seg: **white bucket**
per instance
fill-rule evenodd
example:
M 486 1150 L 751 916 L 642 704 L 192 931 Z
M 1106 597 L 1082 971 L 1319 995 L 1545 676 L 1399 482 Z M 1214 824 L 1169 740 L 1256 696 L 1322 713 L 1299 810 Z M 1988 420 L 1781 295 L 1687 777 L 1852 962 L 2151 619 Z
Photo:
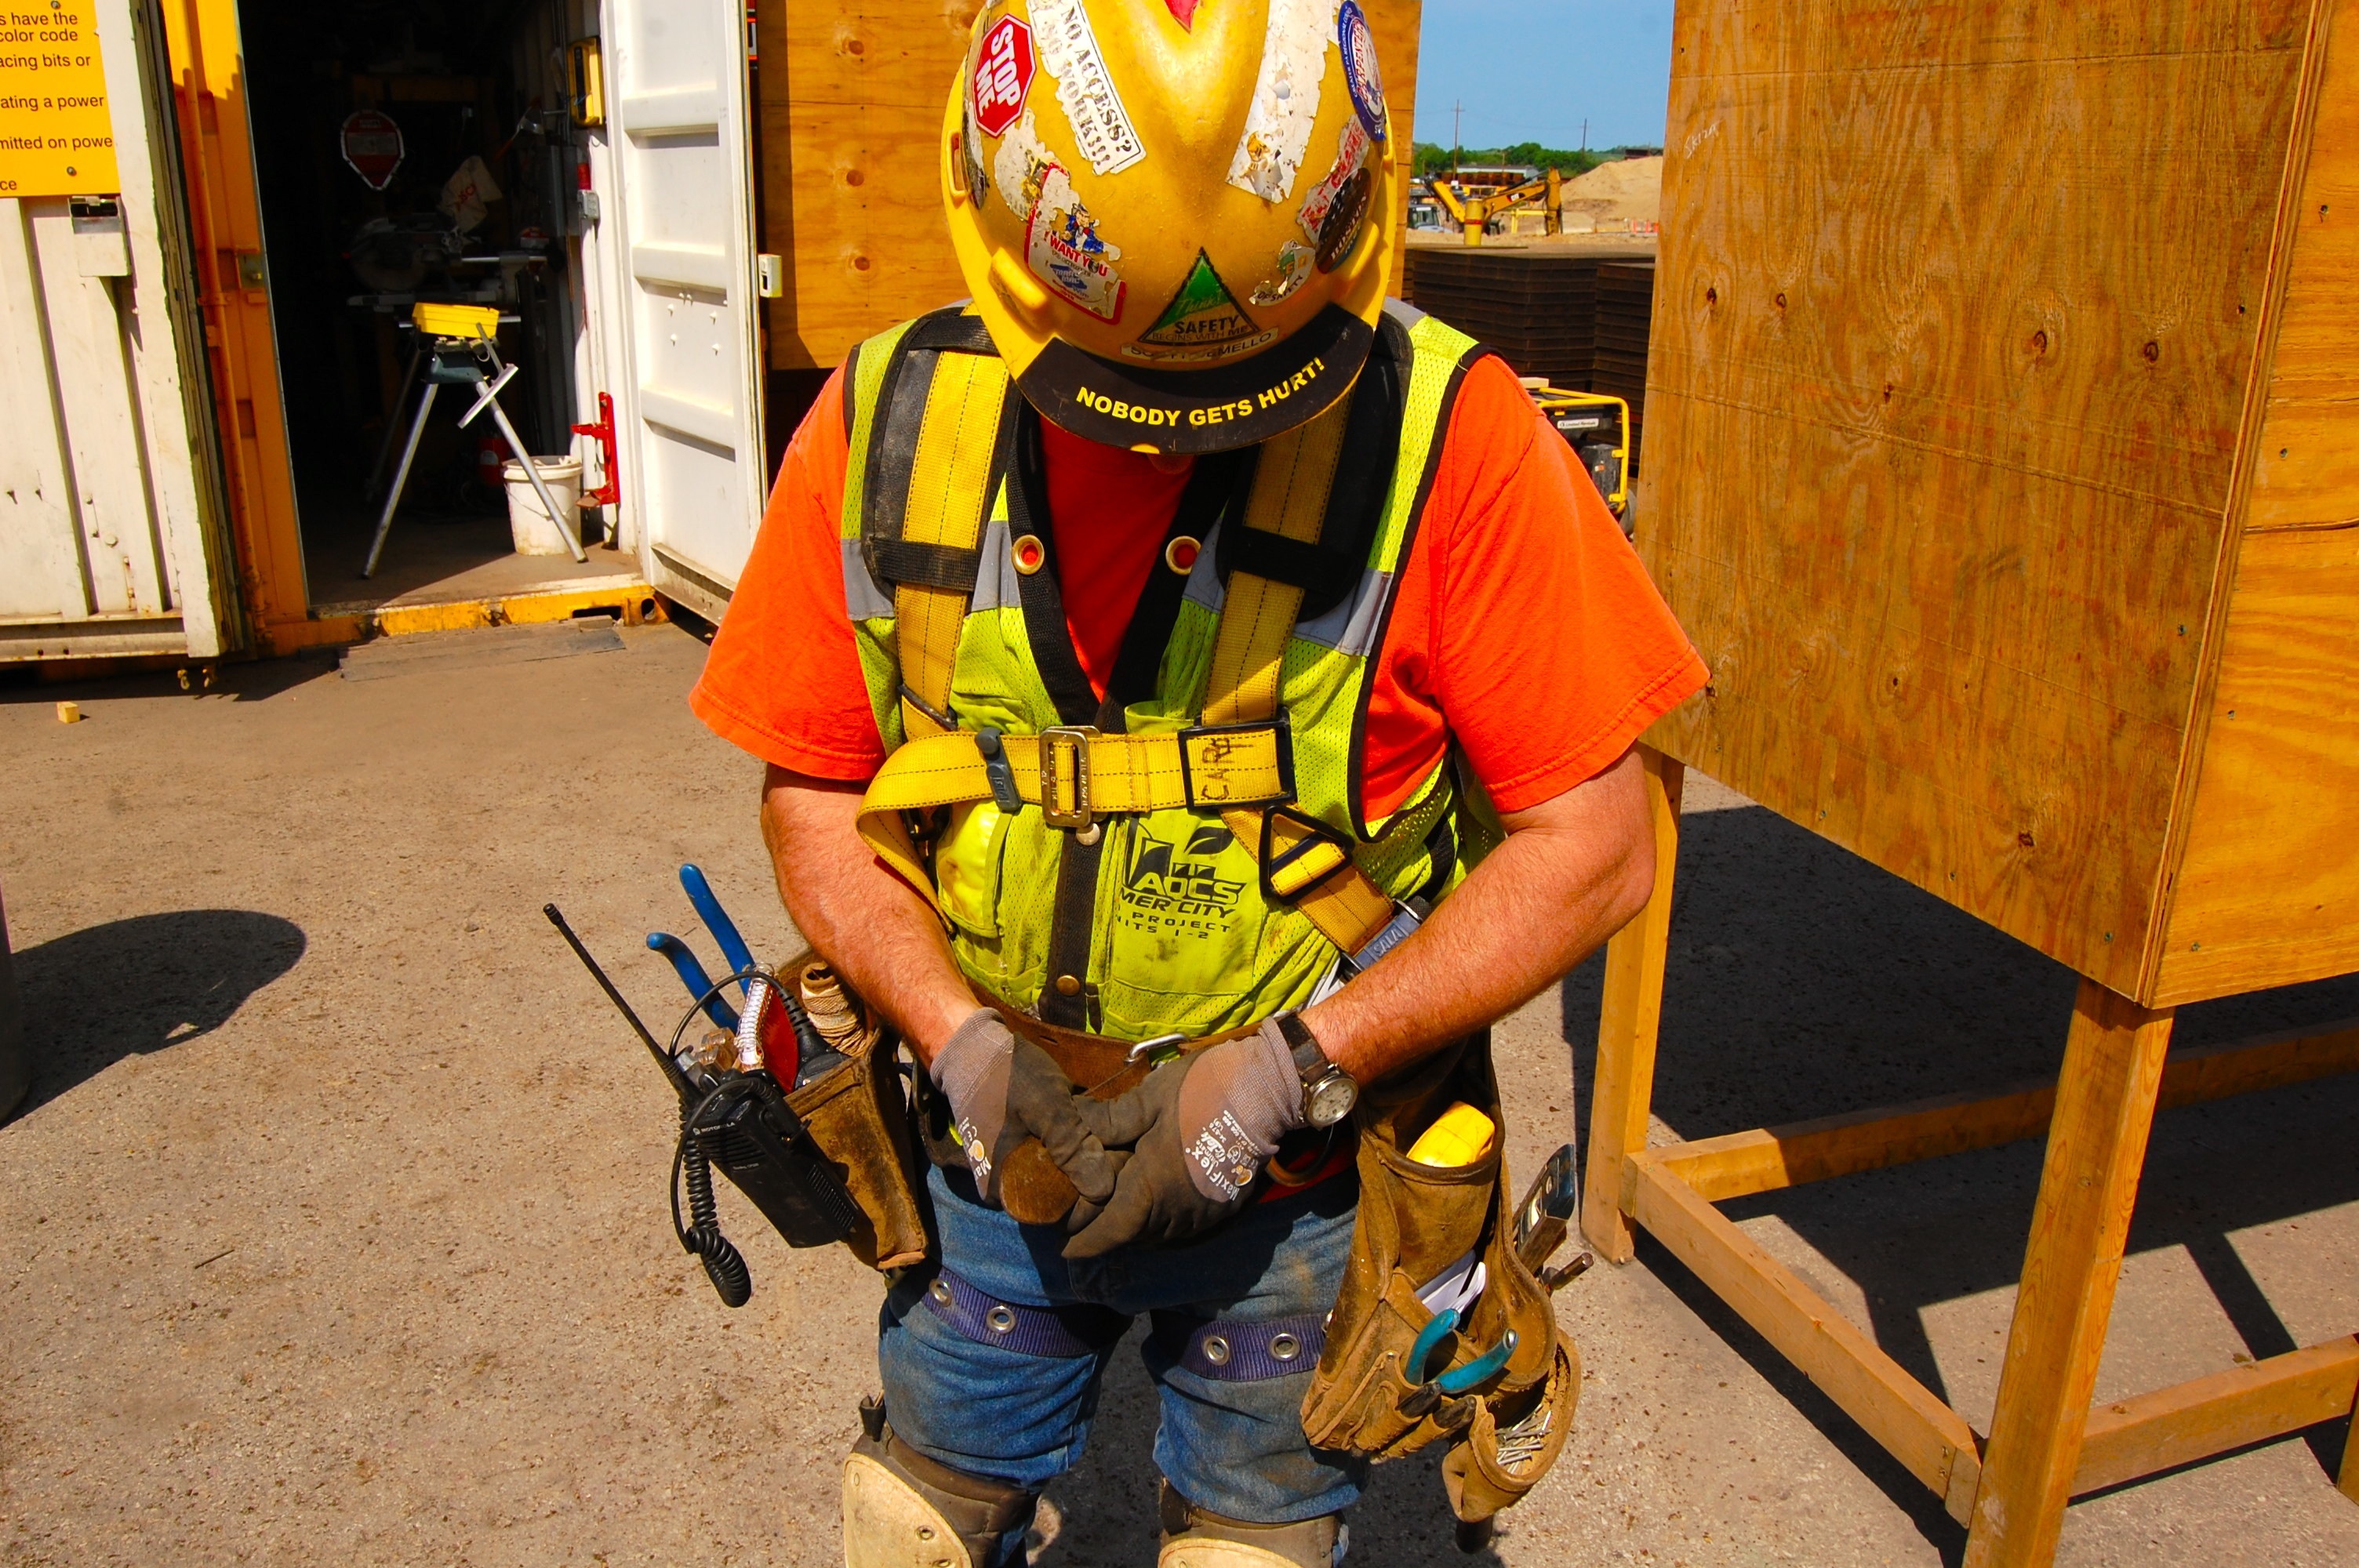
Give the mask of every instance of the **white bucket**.
M 534 556 L 570 556 L 569 535 L 549 519 L 537 492 L 521 461 L 510 460 L 503 467 L 515 553 Z M 582 466 L 579 458 L 542 456 L 531 460 L 571 529 L 578 529 Z

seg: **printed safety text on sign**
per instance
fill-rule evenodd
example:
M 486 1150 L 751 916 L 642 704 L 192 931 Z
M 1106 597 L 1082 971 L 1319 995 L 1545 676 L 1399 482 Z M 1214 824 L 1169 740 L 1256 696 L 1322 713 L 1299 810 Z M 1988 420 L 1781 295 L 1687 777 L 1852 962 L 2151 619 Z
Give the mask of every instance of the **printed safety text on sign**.
M 51 197 L 119 192 L 113 128 L 98 35 L 88 0 L 66 0 L 60 4 L 11 5 L 0 0 L 0 197 Z

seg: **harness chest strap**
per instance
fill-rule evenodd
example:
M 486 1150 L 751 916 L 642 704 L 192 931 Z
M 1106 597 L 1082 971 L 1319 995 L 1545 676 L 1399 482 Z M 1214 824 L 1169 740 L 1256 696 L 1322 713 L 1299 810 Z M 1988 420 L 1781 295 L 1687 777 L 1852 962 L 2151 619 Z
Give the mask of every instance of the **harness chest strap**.
M 1224 808 L 1223 821 L 1241 843 L 1259 843 L 1265 879 L 1344 953 L 1356 953 L 1383 930 L 1392 916 L 1392 900 L 1353 861 L 1348 843 L 1296 813 Z M 1238 569 L 1232 571 L 1208 672 L 1202 723 L 1221 726 L 1269 721 L 1278 713 L 1283 659 L 1303 598 L 1303 588 Z M 1319 540 L 1354 398 L 1347 396 L 1321 416 L 1265 444 L 1244 521 L 1245 526 L 1311 546 Z
M 1302 588 L 1234 569 L 1209 670 L 1202 725 L 1180 733 L 1131 737 L 1062 727 L 1038 736 L 983 736 L 941 725 L 970 592 L 949 584 L 896 583 L 896 640 L 906 684 L 901 707 L 907 741 L 888 757 L 864 795 L 858 824 L 864 841 L 918 892 L 930 893 L 930 880 L 903 813 L 990 798 L 1006 811 L 1038 805 L 1052 825 L 1085 828 L 1096 814 L 1139 814 L 1180 806 L 1216 808 L 1238 842 L 1257 847 L 1269 891 L 1296 907 L 1343 952 L 1359 951 L 1392 917 L 1391 900 L 1353 861 L 1348 840 L 1304 815 L 1277 808 L 1294 797 L 1290 753 L 1277 703 L 1283 658 L 1302 600 Z M 1004 362 L 990 355 L 942 353 L 935 368 L 912 462 L 902 541 L 972 558 L 984 518 L 972 498 L 985 488 L 1009 384 Z M 1243 524 L 1306 546 L 1317 543 L 1353 404 L 1349 396 L 1320 417 L 1265 444 Z
M 938 355 L 911 468 L 901 539 L 908 545 L 934 547 L 954 560 L 973 557 L 989 504 L 990 470 L 1008 398 L 1010 380 L 1005 362 L 995 355 L 947 352 Z M 973 576 L 972 566 L 947 583 L 896 582 L 894 595 L 897 637 L 905 685 L 919 700 L 904 697 L 900 708 L 905 734 L 912 739 L 941 735 L 945 728 L 933 715 L 947 709 L 958 643 L 971 599 Z

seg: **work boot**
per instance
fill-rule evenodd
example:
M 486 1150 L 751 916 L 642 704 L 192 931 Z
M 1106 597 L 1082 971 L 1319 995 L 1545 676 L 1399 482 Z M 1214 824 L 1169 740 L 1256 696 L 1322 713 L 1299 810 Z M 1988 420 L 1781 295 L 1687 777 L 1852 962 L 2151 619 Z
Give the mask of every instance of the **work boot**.
M 1190 1504 L 1167 1479 L 1161 1483 L 1158 1504 L 1162 1542 L 1157 1568 L 1337 1568 L 1348 1549 L 1348 1530 L 1336 1513 L 1286 1524 L 1262 1524 L 1235 1519 Z
M 961 1472 L 924 1455 L 904 1443 L 878 1418 L 857 1444 L 844 1464 L 842 1504 L 846 1568 L 1001 1568 L 1000 1544 L 1008 1532 L 1028 1524 L 1037 1506 L 1038 1494 Z

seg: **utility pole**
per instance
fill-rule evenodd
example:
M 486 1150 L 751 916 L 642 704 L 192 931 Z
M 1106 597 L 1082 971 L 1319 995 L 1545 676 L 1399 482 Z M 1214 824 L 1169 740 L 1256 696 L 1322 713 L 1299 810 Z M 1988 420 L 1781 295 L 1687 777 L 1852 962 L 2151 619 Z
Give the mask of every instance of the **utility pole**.
M 1584 153 L 1587 149 L 1587 129 L 1589 122 L 1585 116 L 1583 123 L 1580 147 Z
M 1462 112 L 1462 101 L 1453 101 L 1453 118 L 1452 175 L 1459 173 L 1462 142 L 1460 118 Z

